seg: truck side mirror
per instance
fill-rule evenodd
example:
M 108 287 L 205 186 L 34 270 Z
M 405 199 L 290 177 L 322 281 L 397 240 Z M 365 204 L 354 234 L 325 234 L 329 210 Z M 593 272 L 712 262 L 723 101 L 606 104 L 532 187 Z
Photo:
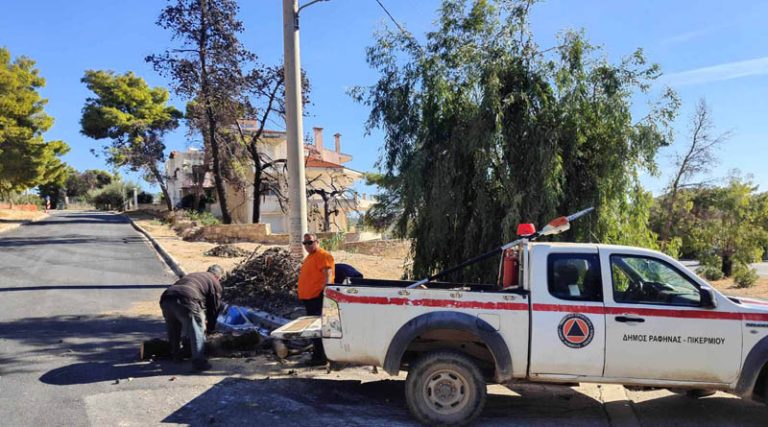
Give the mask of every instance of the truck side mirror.
M 699 290 L 701 291 L 700 297 L 701 295 L 701 308 L 708 308 L 713 309 L 717 307 L 717 302 L 715 298 L 711 289 L 709 288 L 703 287 Z

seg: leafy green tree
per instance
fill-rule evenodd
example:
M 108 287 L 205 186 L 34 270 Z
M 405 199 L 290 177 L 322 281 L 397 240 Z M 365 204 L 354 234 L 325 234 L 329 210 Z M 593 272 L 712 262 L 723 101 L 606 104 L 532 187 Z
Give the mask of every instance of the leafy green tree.
M 173 210 L 167 192 L 166 178 L 160 168 L 165 158 L 163 137 L 168 132 L 178 127 L 182 113 L 172 106 L 167 105 L 169 97 L 168 91 L 160 87 L 150 88 L 144 80 L 130 72 L 120 75 L 110 71 L 98 71 L 88 70 L 82 80 L 96 96 L 86 100 L 81 120 L 82 134 L 98 140 L 105 139 L 110 140 L 104 150 L 108 162 L 118 167 L 127 167 L 135 171 L 143 170 L 158 184 L 164 194 L 168 209 Z
M 402 215 L 402 206 L 398 192 L 399 184 L 396 176 L 377 173 L 365 173 L 366 185 L 378 187 L 380 192 L 377 196 L 376 202 L 367 210 L 362 219 L 364 225 L 369 226 L 378 231 L 386 231 L 395 225 Z
M 80 172 L 70 174 L 65 185 L 68 197 L 85 197 L 89 191 L 101 188 L 111 183 L 114 179 L 113 175 L 107 171 L 95 169 L 91 169 Z
M 528 13 L 533 1 L 444 0 L 435 29 L 427 34 L 423 47 L 409 32 L 384 31 L 367 53 L 368 63 L 381 74 L 373 88 L 352 90 L 352 97 L 372 108 L 367 128 L 381 128 L 386 136 L 380 166 L 391 183 L 388 193 L 398 212 L 397 233 L 413 238 L 413 274 L 422 277 L 513 239 L 518 222 L 543 223 L 554 216 L 596 206 L 596 214 L 581 220 L 568 237 L 573 239 L 655 245 L 655 237 L 647 231 L 649 196 L 639 187 L 638 174 L 643 170 L 655 171 L 655 155 L 669 140 L 668 128 L 679 103 L 670 90 L 649 106 L 647 115 L 637 121 L 632 115 L 632 97 L 638 92 L 646 92 L 660 73 L 658 66 L 648 64 L 640 49 L 616 64 L 610 63 L 580 33 L 566 32 L 554 48 L 541 50 L 535 43 L 528 24 Z M 482 266 L 468 272 L 466 277 L 492 279 L 494 272 Z
M 49 196 L 51 200 L 51 206 L 55 208 L 63 204 L 64 202 L 64 197 L 68 195 L 66 185 L 73 176 L 77 176 L 78 174 L 77 170 L 69 166 L 67 166 L 62 174 L 60 174 L 56 180 L 40 185 L 37 188 L 38 195 L 44 200 L 46 196 Z
M 160 73 L 171 78 L 177 94 L 195 103 L 195 108 L 186 110 L 197 113 L 189 119 L 192 126 L 203 134 L 203 139 L 211 155 L 211 162 L 216 190 L 224 224 L 230 224 L 232 220 L 227 203 L 227 197 L 224 185 L 226 161 L 226 147 L 222 147 L 221 133 L 235 125 L 241 111 L 240 99 L 247 85 L 247 73 L 243 71 L 243 65 L 256 60 L 255 56 L 244 48 L 236 36 L 244 30 L 243 24 L 236 17 L 239 8 L 234 0 L 177 0 L 164 8 L 157 22 L 159 26 L 172 32 L 173 38 L 181 44 L 180 48 L 168 50 L 161 54 L 151 55 L 146 58 Z
M 61 181 L 67 172 L 66 165 L 58 158 L 69 151 L 69 147 L 62 141 L 45 141 L 42 135 L 52 126 L 54 120 L 43 111 L 47 101 L 40 97 L 39 90 L 45 86 L 45 80 L 40 76 L 33 60 L 23 57 L 19 57 L 12 61 L 9 50 L 0 47 L 0 195 L 8 196 L 12 192 L 19 192 L 42 184 Z
M 127 198 L 127 189 L 139 187 L 135 182 L 125 182 L 120 179 L 115 179 L 111 183 L 100 188 L 89 191 L 87 198 L 97 209 L 106 210 L 120 210 L 124 209 Z
M 725 276 L 729 277 L 733 275 L 735 267 L 746 268 L 749 263 L 759 261 L 768 242 L 768 230 L 765 226 L 768 216 L 768 205 L 765 198 L 755 194 L 757 187 L 753 184 L 738 177 L 731 177 L 729 184 L 723 187 L 704 188 L 696 191 L 691 197 L 690 214 L 686 217 L 689 223 L 684 229 L 687 233 L 683 240 L 686 251 L 701 259 L 702 263 L 719 267 Z

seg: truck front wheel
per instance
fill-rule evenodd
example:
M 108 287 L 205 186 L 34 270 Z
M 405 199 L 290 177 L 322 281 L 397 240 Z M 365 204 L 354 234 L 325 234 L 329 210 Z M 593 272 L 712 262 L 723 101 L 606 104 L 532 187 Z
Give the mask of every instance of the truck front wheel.
M 481 413 L 486 401 L 486 385 L 479 369 L 471 359 L 462 353 L 449 351 L 442 351 L 424 354 L 410 367 L 406 381 L 406 400 L 411 412 L 420 422 L 430 425 L 466 425 Z

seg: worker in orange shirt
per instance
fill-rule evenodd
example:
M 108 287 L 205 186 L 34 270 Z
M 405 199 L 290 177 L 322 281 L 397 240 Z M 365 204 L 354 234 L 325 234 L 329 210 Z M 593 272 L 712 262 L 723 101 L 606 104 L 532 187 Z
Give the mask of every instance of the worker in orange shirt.
M 320 247 L 315 234 L 308 233 L 303 236 L 303 245 L 309 254 L 305 259 L 300 270 L 298 282 L 298 296 L 306 309 L 306 314 L 310 316 L 320 316 L 322 311 L 323 297 L 323 292 L 325 285 L 334 283 L 334 259 L 332 255 Z M 313 339 L 314 346 L 312 358 L 310 362 L 311 365 L 321 365 L 327 362 L 321 339 Z

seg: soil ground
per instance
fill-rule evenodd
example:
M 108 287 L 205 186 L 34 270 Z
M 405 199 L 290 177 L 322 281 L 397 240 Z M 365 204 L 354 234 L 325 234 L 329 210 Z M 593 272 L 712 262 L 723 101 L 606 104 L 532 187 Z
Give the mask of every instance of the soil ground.
M 18 210 L 0 209 L 0 233 L 19 227 L 23 223 L 27 221 L 35 221 L 49 216 L 44 212 L 38 211 L 24 211 Z
M 230 258 L 224 258 L 207 256 L 203 253 L 219 244 L 204 242 L 188 242 L 181 239 L 174 230 L 159 220 L 145 214 L 137 214 L 129 213 L 128 215 L 140 226 L 154 237 L 181 265 L 186 272 L 205 271 L 210 264 L 219 264 L 228 272 L 246 257 Z M 346 263 L 355 267 L 366 277 L 388 279 L 400 279 L 403 269 L 404 259 L 369 255 L 340 251 L 333 251 L 334 260 L 338 263 Z M 256 243 L 234 243 L 233 245 L 250 252 L 256 251 L 260 253 L 267 249 L 277 245 L 268 245 Z M 277 246 L 282 247 L 287 249 L 287 246 Z
M 768 299 L 768 277 L 760 277 L 753 286 L 746 288 L 739 287 L 734 283 L 732 279 L 727 279 L 711 282 L 711 284 L 725 295 L 734 296 L 752 297 L 764 299 Z

